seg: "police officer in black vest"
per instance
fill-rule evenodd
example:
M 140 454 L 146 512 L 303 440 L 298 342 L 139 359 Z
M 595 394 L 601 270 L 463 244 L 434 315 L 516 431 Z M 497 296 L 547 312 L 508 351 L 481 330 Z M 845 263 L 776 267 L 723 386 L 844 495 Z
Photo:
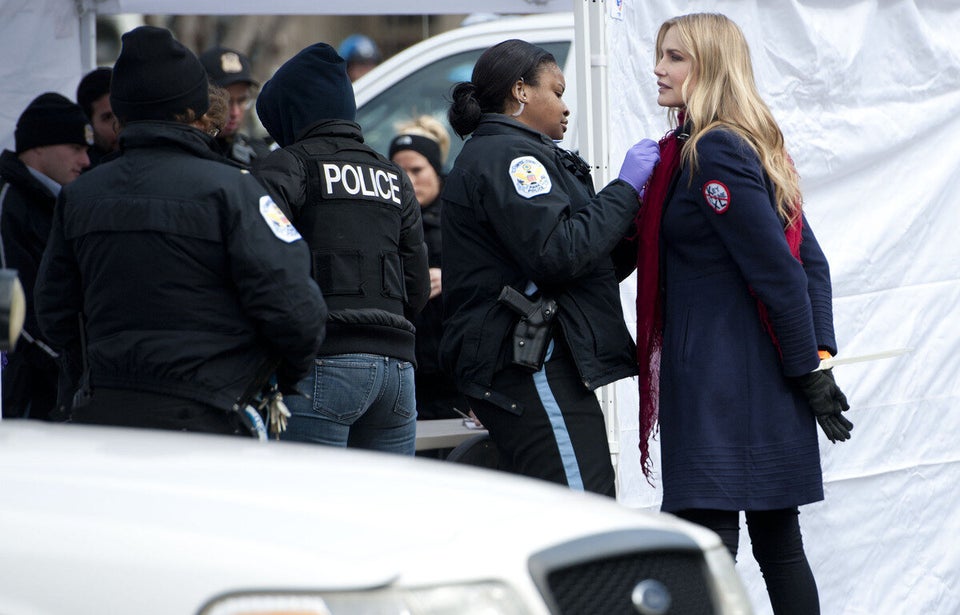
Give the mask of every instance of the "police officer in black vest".
M 292 413 L 286 439 L 414 454 L 416 406 L 414 387 L 415 329 L 410 321 L 429 299 L 429 278 L 419 205 L 409 180 L 400 168 L 365 144 L 359 127 L 355 122 L 356 104 L 344 61 L 331 46 L 319 42 L 303 50 L 279 68 L 261 90 L 256 109 L 263 125 L 282 148 L 272 153 L 257 167 L 259 176 L 311 247 L 313 274 L 330 308 L 327 336 L 318 353 L 314 373 L 299 384 L 308 397 L 289 398 L 287 403 Z

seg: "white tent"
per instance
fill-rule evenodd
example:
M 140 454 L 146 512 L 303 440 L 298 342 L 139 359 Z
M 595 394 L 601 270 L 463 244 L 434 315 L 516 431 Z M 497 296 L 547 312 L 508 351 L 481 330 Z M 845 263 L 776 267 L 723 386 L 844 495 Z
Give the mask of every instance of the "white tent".
M 750 41 L 759 85 L 781 124 L 802 177 L 808 216 L 832 265 L 836 326 L 842 357 L 910 347 L 909 355 L 836 367 L 836 376 L 854 405 L 848 416 L 857 424 L 851 441 L 836 446 L 822 439 L 826 501 L 803 508 L 801 524 L 826 615 L 913 613 L 949 615 L 960 612 L 960 552 L 951 545 L 960 528 L 960 449 L 951 438 L 960 428 L 960 304 L 960 244 L 951 234 L 960 227 L 960 206 L 953 184 L 960 174 L 960 70 L 960 5 L 938 0 L 664 0 L 649 2 L 577 0 L 488 0 L 483 10 L 520 13 L 574 9 L 577 24 L 580 145 L 601 181 L 615 174 L 626 148 L 641 136 L 660 137 L 667 128 L 664 112 L 656 106 L 652 42 L 660 22 L 672 15 L 701 10 L 724 12 L 741 25 Z M 294 14 L 323 12 L 394 13 L 401 11 L 392 0 L 358 0 L 350 2 L 210 0 L 6 0 L 0 4 L 0 81 L 0 147 L 11 147 L 13 124 L 25 104 L 40 91 L 55 90 L 72 97 L 83 70 L 92 66 L 90 43 L 94 13 Z M 630 506 L 657 508 L 659 493 L 644 481 L 638 466 L 635 382 L 615 384 L 603 397 L 618 450 L 621 501 Z M 740 550 L 740 569 L 759 613 L 769 613 L 762 582 L 745 539 Z M 476 8 L 469 1 L 407 3 L 415 13 L 467 13 Z M 628 282 L 623 288 L 624 308 L 632 314 L 633 289 Z
M 836 329 L 842 358 L 910 347 L 908 355 L 835 367 L 835 375 L 854 406 L 847 415 L 856 424 L 851 441 L 833 446 L 821 436 L 826 501 L 802 508 L 801 525 L 826 614 L 960 613 L 960 554 L 949 537 L 960 534 L 960 448 L 953 439 L 960 429 L 960 244 L 952 234 L 960 227 L 960 199 L 955 185 L 960 175 L 960 47 L 960 4 L 927 0 L 877 2 L 848 0 L 660 0 L 623 4 L 623 19 L 608 20 L 610 160 L 616 162 L 637 136 L 661 136 L 667 128 L 664 110 L 656 106 L 653 52 L 657 27 L 672 15 L 700 11 L 723 12 L 741 25 L 750 44 L 758 85 L 780 122 L 802 178 L 807 215 L 831 263 Z M 625 470 L 636 444 L 635 392 L 618 387 L 621 427 L 621 488 L 629 504 L 650 505 L 657 501 L 636 469 Z M 741 543 L 740 567 L 761 613 L 770 611 L 763 602 L 763 587 L 745 540 Z M 625 308 L 632 309 L 632 292 L 625 291 Z

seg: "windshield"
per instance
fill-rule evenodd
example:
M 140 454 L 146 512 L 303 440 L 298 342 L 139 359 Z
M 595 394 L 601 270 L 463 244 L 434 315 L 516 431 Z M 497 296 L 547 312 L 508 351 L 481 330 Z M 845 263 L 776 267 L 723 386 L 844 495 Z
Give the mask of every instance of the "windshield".
M 450 131 L 451 137 L 450 152 L 443 169 L 448 173 L 464 142 L 449 128 L 446 115 L 450 104 L 452 87 L 458 82 L 470 80 L 474 64 L 485 49 L 481 48 L 452 55 L 425 66 L 405 77 L 376 96 L 358 109 L 357 120 L 363 131 L 365 142 L 382 154 L 387 155 L 389 144 L 396 132 L 397 125 L 421 115 L 432 115 Z M 538 43 L 538 45 L 553 54 L 560 66 L 565 66 L 570 46 L 569 40 L 552 43 Z

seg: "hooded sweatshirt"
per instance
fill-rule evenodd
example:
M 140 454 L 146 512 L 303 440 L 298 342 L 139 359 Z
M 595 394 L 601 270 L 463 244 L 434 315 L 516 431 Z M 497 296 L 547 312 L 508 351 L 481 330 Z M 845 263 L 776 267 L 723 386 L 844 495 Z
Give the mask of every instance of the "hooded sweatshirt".
M 364 353 L 386 356 L 414 362 L 415 329 L 411 321 L 429 298 L 429 279 L 420 210 L 408 178 L 399 167 L 363 143 L 360 127 L 353 121 L 356 113 L 354 93 L 342 59 L 331 46 L 319 42 L 304 49 L 280 67 L 258 94 L 257 110 L 262 124 L 282 148 L 271 153 L 257 169 L 257 174 L 309 244 L 312 254 L 312 273 L 330 308 L 327 336 L 317 356 Z
M 320 120 L 340 119 L 353 122 L 356 117 L 356 107 L 352 84 L 346 72 L 346 63 L 330 45 L 317 43 L 304 49 L 284 64 L 262 88 L 257 100 L 256 109 L 261 122 L 273 139 L 282 147 L 290 146 L 301 137 L 304 131 Z

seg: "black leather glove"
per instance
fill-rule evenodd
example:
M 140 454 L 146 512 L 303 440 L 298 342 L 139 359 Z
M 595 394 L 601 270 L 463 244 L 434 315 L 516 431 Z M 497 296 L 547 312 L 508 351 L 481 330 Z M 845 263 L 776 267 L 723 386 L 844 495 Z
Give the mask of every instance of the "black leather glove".
M 840 414 L 850 408 L 845 396 L 836 383 L 831 370 L 827 369 L 812 372 L 793 379 L 802 390 L 822 430 L 831 442 L 845 441 L 850 439 L 853 424 Z

